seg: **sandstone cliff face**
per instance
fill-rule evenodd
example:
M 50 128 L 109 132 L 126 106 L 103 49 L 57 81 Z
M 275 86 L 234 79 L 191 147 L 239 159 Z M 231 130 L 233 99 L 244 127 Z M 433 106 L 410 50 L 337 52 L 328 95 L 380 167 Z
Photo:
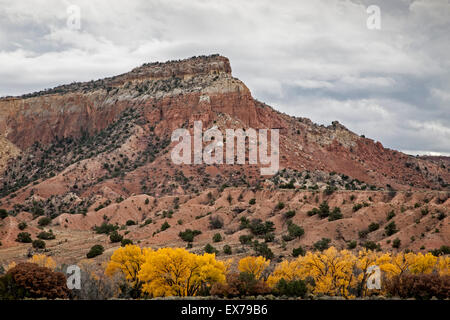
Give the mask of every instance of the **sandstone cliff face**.
M 416 191 L 434 189 L 447 192 L 450 176 L 448 165 L 444 162 L 412 157 L 383 147 L 381 143 L 360 137 L 336 122 L 327 127 L 315 125 L 309 119 L 289 117 L 254 99 L 245 84 L 232 76 L 230 64 L 227 58 L 215 55 L 165 63 L 146 64 L 122 75 L 95 81 L 60 86 L 53 89 L 16 98 L 0 98 L 0 205 L 14 214 L 31 213 L 35 220 L 40 211 L 56 219 L 62 214 L 93 214 L 99 206 L 108 207 L 120 200 L 145 195 L 158 199 L 165 196 L 191 196 L 210 188 L 233 186 L 263 186 L 276 189 L 294 179 L 296 188 L 316 189 L 328 186 L 348 190 L 370 190 L 384 192 L 392 189 Z M 204 129 L 216 126 L 223 132 L 228 128 L 280 129 L 280 163 L 283 174 L 276 181 L 260 175 L 258 165 L 174 165 L 170 158 L 172 130 L 186 128 L 192 131 L 193 122 L 201 119 Z

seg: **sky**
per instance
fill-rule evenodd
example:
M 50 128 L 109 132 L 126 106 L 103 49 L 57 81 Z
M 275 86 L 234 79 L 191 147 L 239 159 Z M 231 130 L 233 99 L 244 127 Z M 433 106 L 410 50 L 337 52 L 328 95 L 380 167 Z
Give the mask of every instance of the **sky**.
M 229 58 L 235 76 L 248 86 L 254 97 L 289 115 L 307 117 L 317 123 L 327 125 L 336 120 L 354 132 L 381 142 L 384 146 L 411 154 L 450 155 L 450 0 L 314 0 L 223 0 L 79 0 L 18 0 L 12 1 L 0 0 L 0 96 L 18 95 L 77 81 L 88 81 L 124 73 L 147 62 L 164 61 L 218 53 Z

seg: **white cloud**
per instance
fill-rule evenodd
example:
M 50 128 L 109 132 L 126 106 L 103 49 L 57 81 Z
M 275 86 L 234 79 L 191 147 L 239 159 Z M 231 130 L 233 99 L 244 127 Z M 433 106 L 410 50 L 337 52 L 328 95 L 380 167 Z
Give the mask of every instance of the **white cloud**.
M 365 133 L 389 146 L 406 150 L 429 150 L 428 146 L 433 146 L 435 152 L 450 152 L 445 130 L 436 135 L 436 126 L 425 125 L 419 130 L 413 124 L 438 122 L 444 129 L 450 126 L 448 98 L 450 90 L 450 44 L 448 40 L 450 8 L 447 0 L 394 1 L 378 0 L 381 10 L 381 31 L 367 30 L 366 25 L 368 0 L 301 1 L 285 0 L 281 4 L 266 0 L 241 1 L 171 0 L 100 1 L 76 0 L 69 1 L 41 0 L 32 2 L 0 0 L 0 95 L 16 95 L 68 82 L 90 80 L 125 72 L 145 62 L 177 59 L 202 54 L 220 53 L 230 58 L 234 75 L 244 81 L 256 97 L 282 111 L 311 117 L 315 121 L 323 123 L 337 119 L 359 133 Z M 76 32 L 66 29 L 67 7 L 72 4 L 80 6 L 82 29 Z

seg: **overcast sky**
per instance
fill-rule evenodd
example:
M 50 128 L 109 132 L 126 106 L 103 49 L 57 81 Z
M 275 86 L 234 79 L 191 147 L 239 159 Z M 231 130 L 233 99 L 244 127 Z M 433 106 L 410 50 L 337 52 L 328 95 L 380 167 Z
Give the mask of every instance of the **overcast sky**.
M 87 81 L 126 72 L 145 62 L 163 61 L 190 57 L 196 55 L 219 53 L 230 58 L 234 76 L 245 82 L 256 98 L 285 113 L 311 118 L 315 122 L 327 125 L 336 119 L 354 132 L 381 142 L 387 147 L 413 154 L 450 154 L 450 0 L 321 1 L 297 0 L 216 1 L 212 0 L 135 0 L 73 1 L 0 0 L 0 96 L 17 95 L 76 81 Z M 380 29 L 368 29 L 367 19 L 373 17 L 373 12 L 366 11 L 371 4 L 380 7 Z M 68 9 L 72 4 L 80 9 L 80 29 L 76 28 L 76 13 Z

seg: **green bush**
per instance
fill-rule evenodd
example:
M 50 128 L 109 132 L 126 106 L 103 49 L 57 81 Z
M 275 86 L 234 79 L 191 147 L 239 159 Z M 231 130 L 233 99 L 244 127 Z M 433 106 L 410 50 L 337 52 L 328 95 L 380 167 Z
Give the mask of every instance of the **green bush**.
M 55 239 L 55 236 L 52 231 L 46 232 L 47 231 L 43 231 L 41 232 L 37 235 L 38 240 L 39 239 L 46 240 L 51 240 Z
M 298 238 L 304 235 L 304 229 L 301 227 L 291 222 L 288 226 L 288 232 L 290 237 L 294 238 Z
M 256 199 L 254 198 L 253 198 L 249 200 L 249 204 L 252 205 L 254 205 L 256 203 Z
M 46 246 L 45 241 L 39 239 L 37 240 L 32 241 L 32 247 L 36 249 L 45 249 Z
M 259 255 L 260 255 L 266 258 L 267 259 L 272 259 L 274 255 L 273 253 L 266 243 L 259 243 L 258 241 L 254 241 L 253 246 L 254 251 Z
M 392 211 L 390 211 L 387 215 L 387 219 L 388 221 L 395 217 L 395 213 L 393 209 Z
M 253 235 L 264 235 L 275 230 L 273 221 L 265 221 L 263 224 L 261 219 L 253 219 L 248 226 Z
M 123 236 L 118 233 L 117 231 L 113 231 L 110 235 L 110 237 L 109 237 L 111 242 L 114 243 L 121 242 L 123 240 Z
M 164 231 L 168 229 L 169 227 L 170 229 L 170 226 L 168 222 L 166 220 L 162 225 L 161 227 L 161 231 Z
M 401 240 L 398 238 L 397 238 L 393 240 L 392 247 L 395 248 L 399 248 L 401 244 Z
M 212 253 L 217 254 L 218 252 L 218 250 L 210 244 L 209 243 L 205 245 L 204 250 L 205 253 L 214 254 Z
M 307 253 L 306 252 L 303 248 L 304 247 L 299 246 L 298 248 L 294 248 L 292 251 L 292 256 L 294 257 L 303 256 Z
M 316 250 L 322 251 L 328 249 L 331 242 L 331 239 L 327 238 L 322 238 L 322 239 L 318 241 L 313 245 Z
M 195 237 L 196 236 L 202 233 L 200 232 L 202 231 L 196 230 L 187 229 L 184 231 L 179 233 L 179 237 L 184 241 L 189 242 L 193 242 Z
M 295 216 L 296 212 L 292 210 L 291 210 L 289 211 L 288 211 L 284 213 L 284 217 L 287 219 L 293 218 Z
M 296 280 L 286 281 L 286 280 L 282 278 L 283 279 L 279 280 L 274 289 L 274 294 L 281 296 L 298 297 L 305 298 L 307 291 L 307 289 L 306 282 L 302 280 Z
M 22 232 L 18 234 L 16 240 L 17 242 L 26 243 L 32 243 L 31 234 L 27 232 Z
M 217 234 L 214 234 L 212 238 L 213 242 L 221 242 L 223 240 L 221 234 L 219 233 L 215 233 Z
M 131 226 L 136 225 L 136 222 L 132 220 L 127 220 L 126 222 L 126 226 Z
M 223 252 L 228 255 L 231 255 L 232 253 L 232 249 L 229 245 L 225 245 L 223 248 Z
M 375 231 L 379 229 L 379 224 L 377 223 L 371 223 L 370 225 L 369 223 L 368 230 L 370 232 L 371 232 Z
M 222 228 L 224 223 L 223 222 L 222 218 L 218 216 L 214 216 L 216 217 L 210 217 L 209 220 L 210 228 L 213 229 L 220 229 Z
M 90 250 L 87 254 L 86 256 L 90 259 L 100 255 L 103 254 L 104 250 L 103 246 L 101 245 L 93 245 Z
M 103 222 L 100 226 L 94 226 L 94 231 L 99 234 L 109 234 L 114 231 L 116 231 L 119 227 L 119 226 L 111 224 L 105 223 L 107 222 Z
M 253 238 L 253 236 L 251 235 L 241 235 L 239 238 L 240 243 L 244 245 L 246 245 L 250 244 Z
M 50 224 L 51 223 L 51 219 L 48 217 L 43 217 L 38 220 L 38 225 L 41 226 L 46 226 Z
M 333 221 L 338 220 L 343 218 L 343 216 L 339 207 L 334 207 L 334 208 L 330 214 L 328 218 L 329 221 Z
M 351 241 L 347 244 L 347 248 L 350 250 L 354 249 L 354 247 L 355 249 L 357 245 L 357 241 L 353 240 Z
M 130 239 L 127 239 L 125 238 L 121 240 L 121 246 L 124 247 L 127 245 L 132 245 L 133 243 L 134 242 Z
M 394 221 L 390 222 L 385 228 L 385 232 L 387 236 L 390 236 L 394 234 L 398 231 L 396 227 L 396 225 Z
M 23 230 L 27 228 L 27 223 L 25 222 L 21 222 L 18 224 L 18 228 L 21 230 Z
M 8 212 L 4 209 L 0 209 L 0 219 L 4 219 L 8 216 Z

